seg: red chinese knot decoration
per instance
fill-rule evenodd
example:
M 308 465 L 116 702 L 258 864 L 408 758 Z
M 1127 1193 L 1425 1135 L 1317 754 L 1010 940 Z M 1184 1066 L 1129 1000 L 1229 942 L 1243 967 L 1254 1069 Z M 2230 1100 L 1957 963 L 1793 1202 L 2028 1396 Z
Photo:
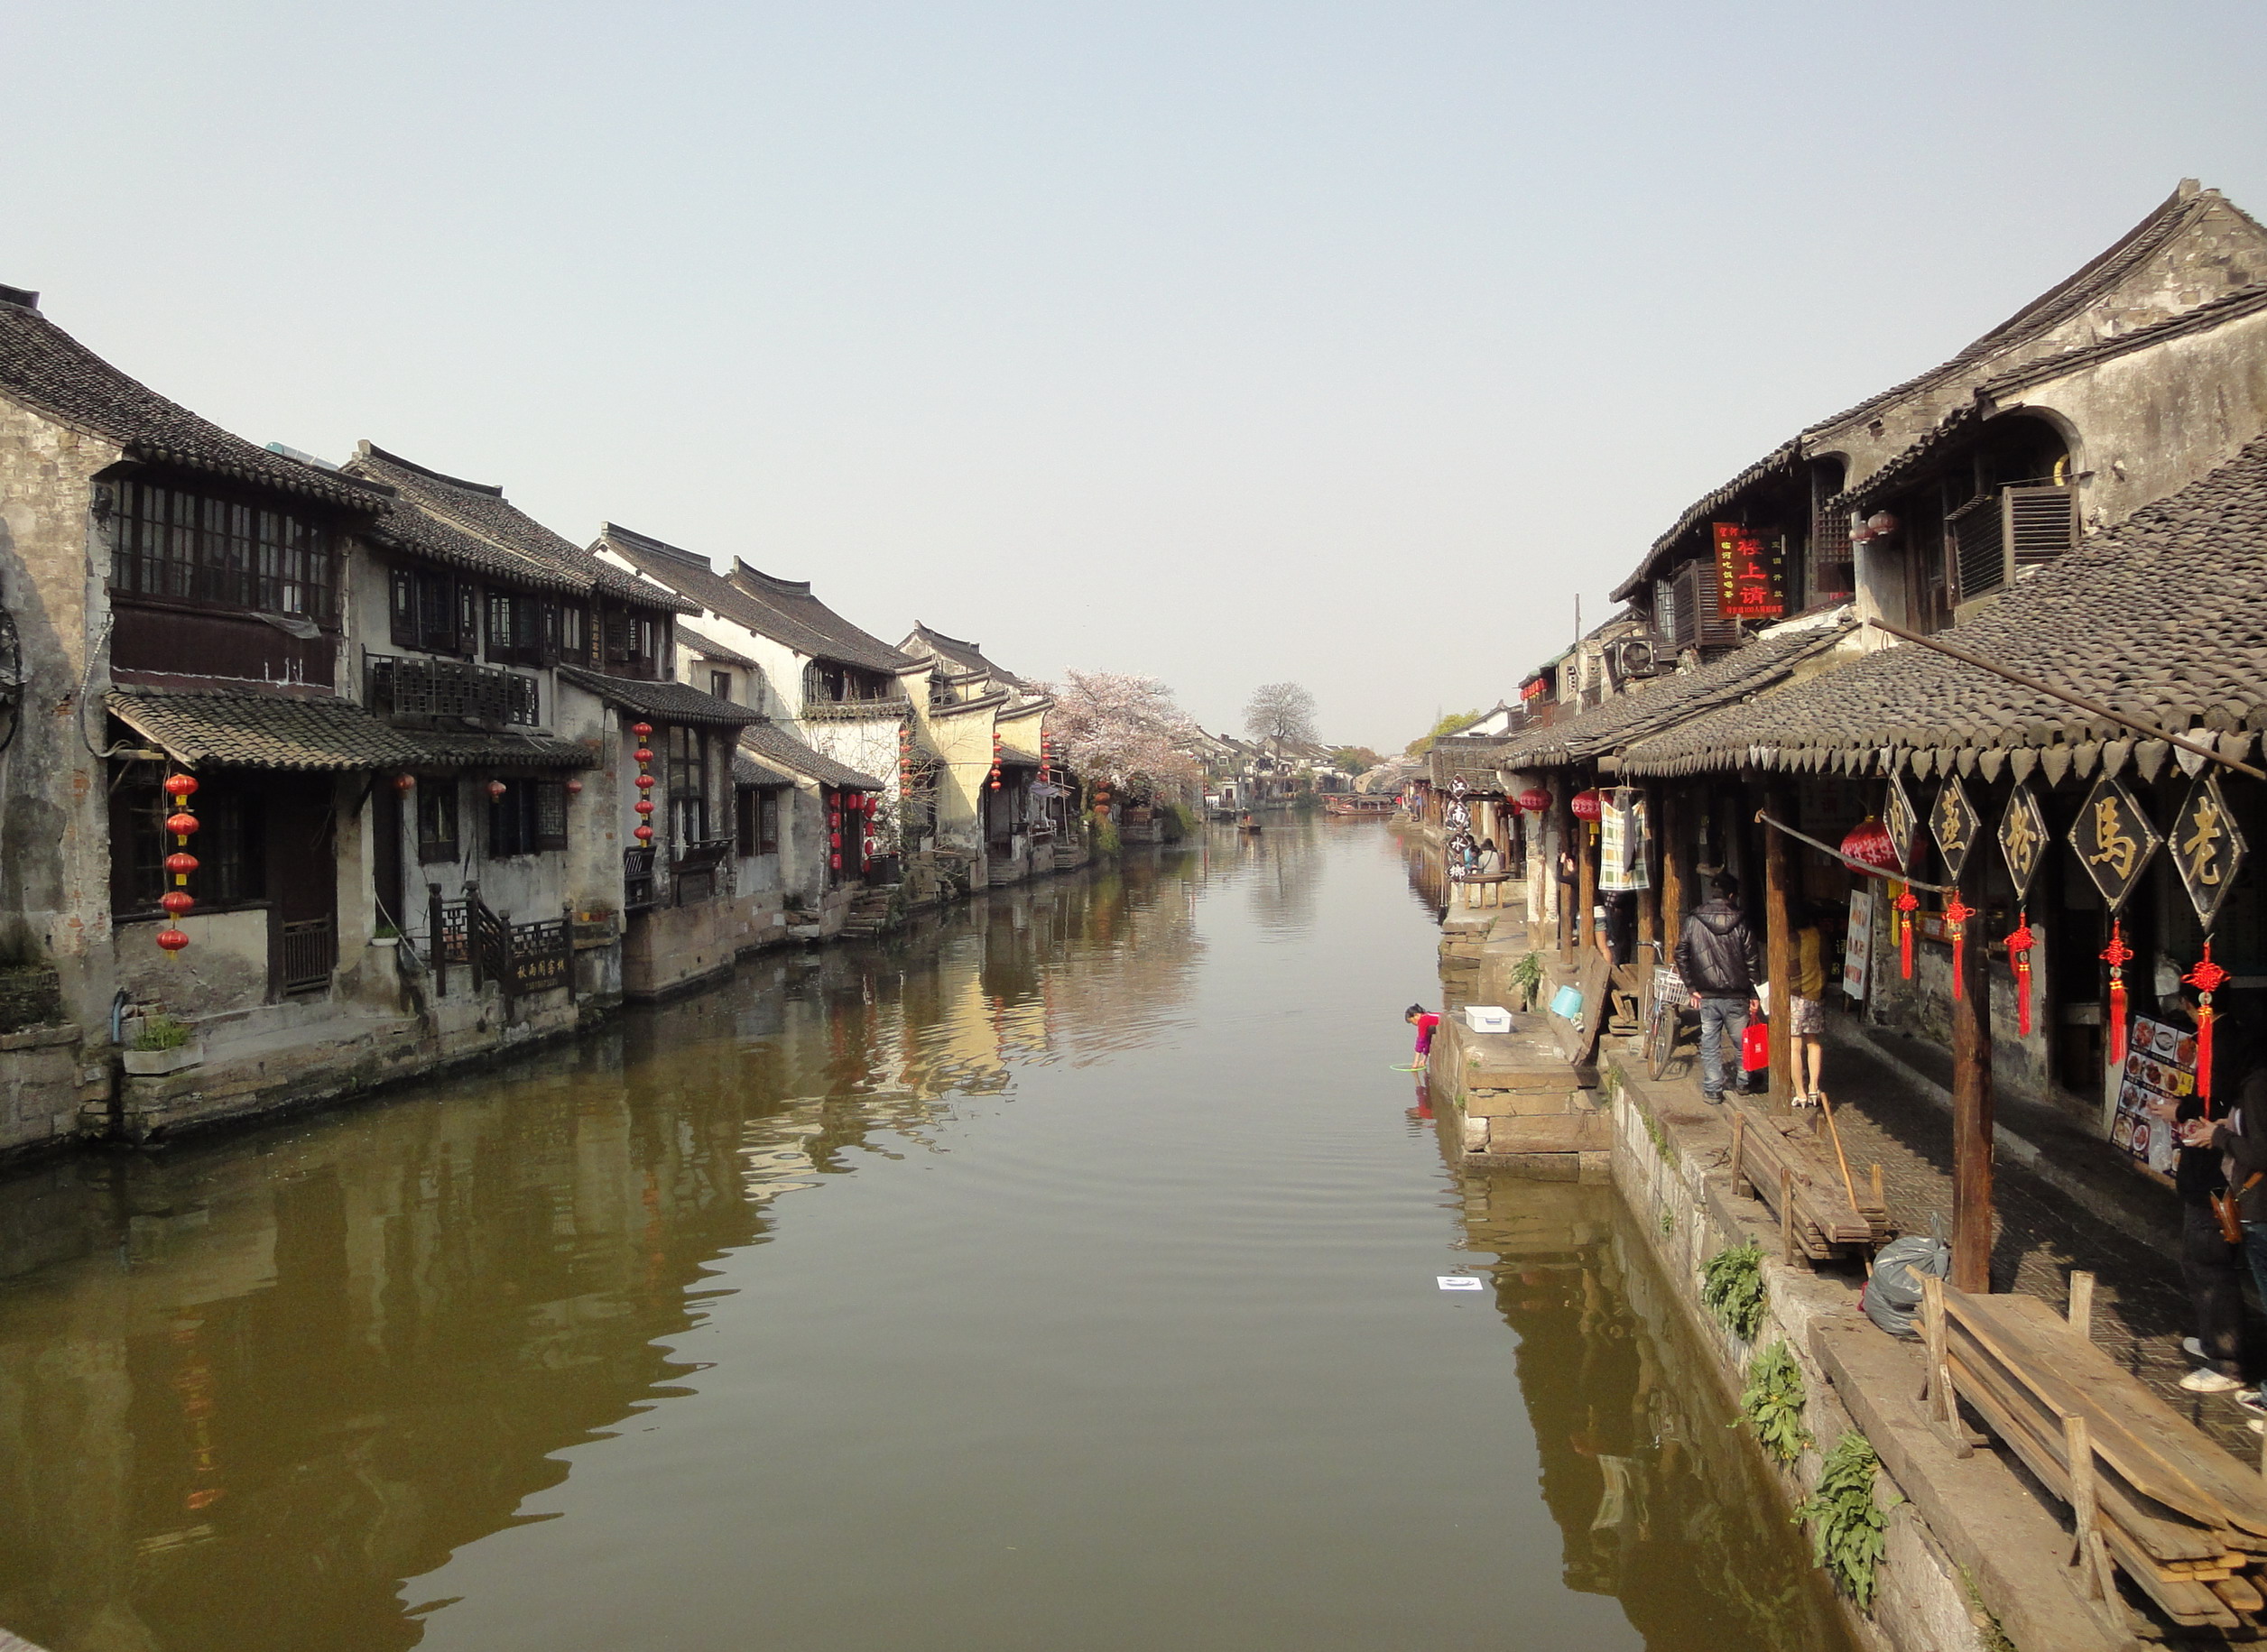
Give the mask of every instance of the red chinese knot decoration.
M 2027 914 L 2019 914 L 2018 928 L 2009 934 L 2005 941 L 2014 978 L 2020 1036 L 2029 1037 L 2031 1029 L 2031 965 L 2029 955 L 2036 946 L 2035 937 L 2027 922 Z
M 2210 938 L 2206 937 L 2199 963 L 2180 979 L 2198 991 L 2199 1000 L 2197 1016 L 2196 1048 L 2197 1094 L 2208 1113 L 2212 1094 L 2212 1061 L 2215 1013 L 2213 1006 L 2213 992 L 2228 980 L 2230 973 L 2212 960 Z
M 1902 979 L 1911 980 L 1913 974 L 1913 916 L 1919 909 L 1919 900 L 1909 886 L 1901 887 L 1892 903 L 1897 918 L 1899 937 Z
M 1952 948 L 1952 998 L 1956 1002 L 1964 997 L 1964 943 L 1966 922 L 1976 915 L 1975 909 L 1968 907 L 1956 889 L 1944 912 L 1948 934 Z
M 2122 919 L 2113 918 L 2113 937 L 2099 955 L 2109 966 L 2110 1052 L 2109 1057 L 2111 1066 L 2123 1065 L 2126 1053 L 2127 1032 L 2126 1017 L 2127 995 L 2123 975 L 2123 966 L 2134 956 L 2133 951 L 2122 938 Z
M 178 772 L 167 776 L 162 788 L 172 801 L 173 811 L 164 821 L 164 829 L 175 837 L 175 852 L 164 858 L 165 870 L 172 876 L 174 887 L 162 897 L 161 904 L 171 920 L 154 938 L 156 944 L 170 955 L 176 955 L 190 944 L 190 937 L 178 927 L 178 919 L 192 909 L 195 901 L 187 890 L 189 876 L 199 867 L 197 858 L 188 851 L 189 839 L 200 826 L 189 802 L 199 788 L 194 776 Z

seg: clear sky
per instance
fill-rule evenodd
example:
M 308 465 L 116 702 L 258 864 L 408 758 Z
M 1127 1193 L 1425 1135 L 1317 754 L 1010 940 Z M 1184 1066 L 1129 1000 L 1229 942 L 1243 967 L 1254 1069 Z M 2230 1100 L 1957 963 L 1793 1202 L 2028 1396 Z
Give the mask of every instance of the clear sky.
M 1445 710 L 1491 705 L 1568 637 L 1682 507 L 1806 423 L 1940 359 L 2096 254 L 2190 175 L 2267 214 L 2267 5 L 1533 5 L 1455 0 L 1067 4 L 516 5 L 14 4 L 0 9 L 8 68 L 0 281 L 43 291 L 46 313 L 138 378 L 245 436 L 342 458 L 358 437 L 484 482 L 579 542 L 606 520 L 793 578 L 891 641 L 919 619 L 1040 677 L 1073 666 L 1158 674 L 1208 726 L 1231 727 L 1254 684 L 1290 678 L 1318 694 L 1326 737 L 1397 746 Z

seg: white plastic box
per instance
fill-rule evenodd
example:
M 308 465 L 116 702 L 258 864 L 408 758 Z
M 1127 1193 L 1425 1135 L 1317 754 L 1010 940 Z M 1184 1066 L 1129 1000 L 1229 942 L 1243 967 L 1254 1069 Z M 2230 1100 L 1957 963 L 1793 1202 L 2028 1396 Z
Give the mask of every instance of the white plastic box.
M 1474 1005 L 1466 1007 L 1463 1012 L 1469 1030 L 1477 1033 L 1509 1033 L 1512 1029 L 1512 1014 L 1504 1007 Z

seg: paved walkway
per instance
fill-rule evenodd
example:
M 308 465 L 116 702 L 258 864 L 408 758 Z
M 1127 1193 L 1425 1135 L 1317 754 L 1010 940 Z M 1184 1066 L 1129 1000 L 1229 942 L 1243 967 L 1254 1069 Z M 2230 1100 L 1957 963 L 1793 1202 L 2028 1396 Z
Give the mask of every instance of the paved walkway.
M 2172 1194 L 2124 1165 L 2107 1143 L 2060 1112 L 2002 1098 L 1999 1106 L 1992 1288 L 2024 1292 L 2065 1309 L 2070 1272 L 2091 1269 L 2097 1278 L 2092 1328 L 2094 1341 L 2232 1452 L 2255 1465 L 2261 1459 L 2262 1438 L 2247 1430 L 2245 1414 L 2225 1397 L 2198 1397 L 2178 1389 L 2178 1380 L 2193 1368 L 2179 1343 L 2194 1328 L 2176 1262 L 2179 1208 Z M 1901 1232 L 1950 1232 L 1952 1195 L 1948 1051 L 1917 1040 L 1875 1032 L 1873 1039 L 1841 1035 L 1828 1044 L 1825 1083 L 1852 1168 L 1862 1180 L 1874 1162 L 1882 1166 L 1891 1214 Z M 2248 1328 L 2253 1375 L 2267 1373 L 2267 1329 L 2254 1303 Z

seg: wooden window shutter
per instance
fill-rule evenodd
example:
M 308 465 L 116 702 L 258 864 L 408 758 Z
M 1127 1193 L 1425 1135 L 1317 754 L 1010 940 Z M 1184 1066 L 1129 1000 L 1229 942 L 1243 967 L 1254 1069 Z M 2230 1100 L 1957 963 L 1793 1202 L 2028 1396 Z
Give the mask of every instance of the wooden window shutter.
M 629 614 L 617 611 L 607 611 L 603 616 L 603 643 L 605 663 L 616 664 L 626 662 L 630 659 L 632 622 Z
M 1850 539 L 1850 525 L 1846 513 L 1824 509 L 1823 501 L 1812 516 L 1809 552 L 1809 588 L 1805 596 L 1809 601 L 1851 595 L 1855 589 L 1853 550 Z
M 479 605 L 477 589 L 470 581 L 457 581 L 456 586 L 457 629 L 456 647 L 458 652 L 469 656 L 476 655 L 478 651 Z
M 564 850 L 567 846 L 567 796 L 563 782 L 553 780 L 535 781 L 535 848 L 539 851 Z
M 395 568 L 390 571 L 391 604 L 391 640 L 395 646 L 412 648 L 417 647 L 417 598 L 414 578 L 407 569 Z
M 1662 578 L 1654 580 L 1654 634 L 1670 642 L 1671 648 L 1675 647 L 1678 609 L 1676 586 L 1671 580 Z
M 1693 562 L 1679 571 L 1671 583 L 1671 628 L 1669 633 L 1673 647 L 1679 652 L 1698 645 L 1698 622 L 1700 612 L 1698 587 L 1704 572 L 1713 581 L 1713 570 Z
M 1953 602 L 1969 601 L 2002 588 L 2008 580 L 2002 500 L 1987 493 L 1966 503 L 1948 515 L 1947 574 Z
M 2002 493 L 2002 538 L 2009 551 L 2009 578 L 2022 569 L 2049 562 L 2075 548 L 2078 539 L 2075 488 L 2050 484 L 2007 486 Z
M 1737 620 L 1720 615 L 1718 580 L 1714 568 L 1705 563 L 1695 563 L 1698 622 L 1697 629 L 1698 647 L 1704 649 L 1736 647 L 1740 636 Z
M 759 801 L 759 795 L 754 788 L 739 788 L 735 790 L 736 851 L 742 858 L 751 858 L 757 854 Z

